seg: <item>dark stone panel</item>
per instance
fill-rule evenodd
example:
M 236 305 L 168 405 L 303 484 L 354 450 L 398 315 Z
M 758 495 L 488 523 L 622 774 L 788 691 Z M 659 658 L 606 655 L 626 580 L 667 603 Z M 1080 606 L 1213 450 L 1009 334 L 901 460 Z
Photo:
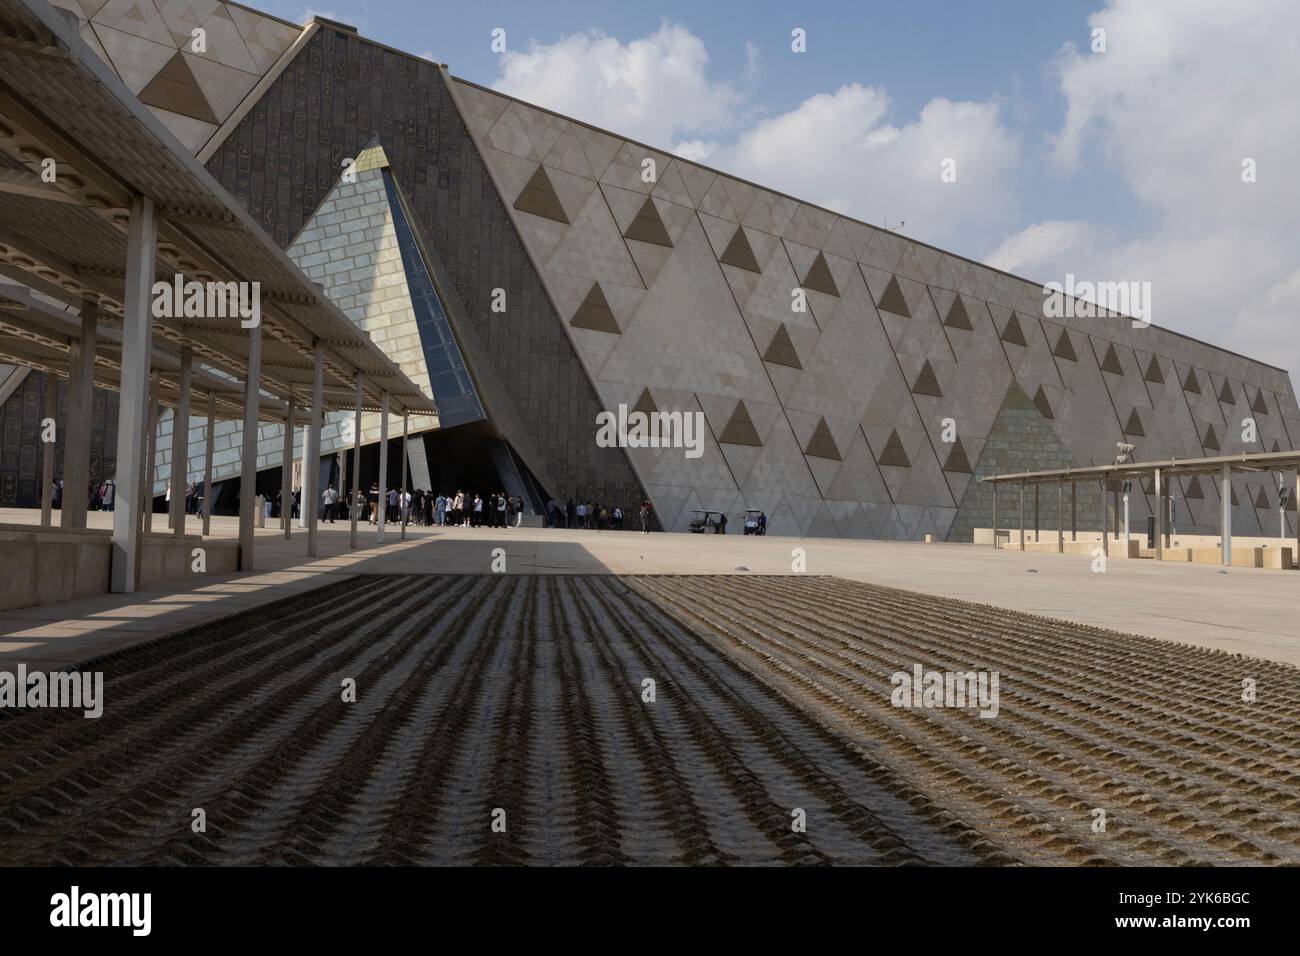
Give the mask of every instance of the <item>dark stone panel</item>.
M 43 448 L 40 440 L 41 422 L 49 413 L 44 406 L 45 373 L 32 371 L 0 409 L 0 507 L 39 507 L 45 479 Z M 93 394 L 90 442 L 90 480 L 96 483 L 114 475 L 117 438 L 117 394 L 96 389 Z M 64 441 L 67 406 L 66 381 L 59 379 L 54 479 L 63 478 Z
M 1012 383 L 992 426 L 947 537 L 949 541 L 972 541 L 974 528 L 992 528 L 994 486 L 980 480 L 990 475 L 1065 468 L 1074 464 L 1071 452 L 1018 383 Z M 1104 521 L 1103 501 L 1099 483 L 1084 480 L 1077 485 L 1076 513 L 1078 531 L 1097 532 Z M 1019 486 L 1003 486 L 998 492 L 998 525 L 1003 528 L 1019 528 Z M 1058 530 L 1058 490 L 1051 485 L 1041 488 L 1038 526 L 1041 531 Z M 1026 526 L 1033 529 L 1033 486 L 1026 488 Z M 1061 523 L 1067 531 L 1070 527 L 1070 495 L 1066 486 Z
M 561 501 L 571 496 L 628 505 L 646 496 L 622 450 L 597 448 L 594 439 L 601 403 L 566 335 L 436 67 L 383 48 L 357 36 L 325 28 L 316 35 L 209 160 L 208 168 L 283 247 L 288 245 L 340 177 L 343 159 L 356 156 L 373 134 L 378 134 L 397 180 L 453 280 L 455 291 L 484 345 L 514 409 L 531 436 L 556 487 L 547 489 Z M 490 312 L 492 289 L 506 289 L 508 313 Z

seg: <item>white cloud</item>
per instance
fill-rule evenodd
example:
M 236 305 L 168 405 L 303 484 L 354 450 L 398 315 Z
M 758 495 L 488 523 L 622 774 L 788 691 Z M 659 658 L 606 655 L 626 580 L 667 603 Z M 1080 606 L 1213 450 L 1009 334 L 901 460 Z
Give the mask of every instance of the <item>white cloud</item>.
M 709 157 L 710 164 L 754 181 L 877 224 L 907 220 L 906 232 L 933 241 L 968 242 L 969 236 L 1010 220 L 1014 207 L 1014 176 L 1019 154 L 1017 137 L 1003 126 L 1000 107 L 994 103 L 955 102 L 937 97 L 925 105 L 917 118 L 900 126 L 889 122 L 890 99 L 882 89 L 850 83 L 830 94 L 813 95 L 791 111 L 763 122 L 741 134 L 736 143 L 716 149 Z M 943 182 L 941 174 L 946 159 L 955 161 L 956 182 Z
M 1042 268 L 1045 263 L 1057 263 L 1090 251 L 1095 239 L 1095 231 L 1091 225 L 1082 221 L 1051 220 L 1036 223 L 1007 238 L 984 260 L 989 266 L 1009 272 L 1022 275 L 1028 270 Z
M 686 28 L 665 22 L 652 34 L 626 43 L 595 31 L 566 36 L 551 44 L 530 43 L 528 51 L 504 53 L 495 89 L 661 148 L 676 141 L 681 135 L 729 128 L 736 120 L 742 97 L 731 85 L 711 80 L 707 74 L 709 58 L 704 43 Z
M 987 261 L 1046 282 L 1072 272 L 1083 278 L 1152 281 L 1154 322 L 1283 367 L 1300 368 L 1300 339 L 1294 331 L 1300 304 L 1300 229 L 1300 190 L 1296 183 L 1295 157 L 1300 154 L 1300 124 L 1296 118 L 1295 90 L 1300 88 L 1300 8 L 1290 0 L 1261 0 L 1247 4 L 1224 4 L 1211 0 L 1116 0 L 1088 21 L 1107 30 L 1108 52 L 1099 55 L 1066 46 L 1054 63 L 1067 104 L 1061 128 L 1052 143 L 1052 158 L 1065 175 L 1093 162 L 1115 171 L 1115 191 L 1128 190 L 1154 217 L 1147 236 L 1115 237 L 1102 217 L 1083 223 L 1037 222 L 1001 244 Z M 1241 182 L 1242 159 L 1257 161 L 1258 182 Z
M 877 223 L 907 221 L 907 233 L 970 248 L 985 243 L 990 230 L 1004 226 L 1013 216 L 1018 139 L 1003 126 L 1000 106 L 991 102 L 976 103 L 934 99 L 915 118 L 896 126 L 890 119 L 890 99 L 882 89 L 853 84 L 809 98 L 787 113 L 751 124 L 742 90 L 757 81 L 760 59 L 758 48 L 747 42 L 740 87 L 708 77 L 709 56 L 703 42 L 684 27 L 665 22 L 651 35 L 626 42 L 595 32 L 570 35 L 550 44 L 531 43 L 527 51 L 505 54 L 493 88 L 790 194 Z M 956 160 L 957 181 L 941 182 L 941 164 L 946 157 Z

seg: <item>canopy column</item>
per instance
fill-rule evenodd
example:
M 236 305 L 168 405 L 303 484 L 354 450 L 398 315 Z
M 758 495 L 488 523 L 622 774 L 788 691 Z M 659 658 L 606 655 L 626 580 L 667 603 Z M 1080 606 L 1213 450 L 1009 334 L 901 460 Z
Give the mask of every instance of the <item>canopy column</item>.
M 55 453 L 59 426 L 58 419 L 58 377 L 52 372 L 46 372 L 43 417 L 55 423 L 55 432 L 48 441 L 44 438 L 45 427 L 41 428 L 43 445 L 42 455 L 41 528 L 51 527 L 52 518 L 55 463 Z
M 381 395 L 378 496 L 377 509 L 377 543 L 384 544 L 387 516 L 387 471 L 389 394 L 385 389 Z
M 255 553 L 257 452 L 260 405 L 260 382 L 261 324 L 248 328 L 248 355 L 245 379 L 242 438 L 239 523 L 239 566 L 241 571 L 255 570 Z
M 111 574 L 111 590 L 115 593 L 133 593 L 137 584 L 141 474 L 138 466 L 144 449 L 147 391 L 152 341 L 151 290 L 155 272 L 157 225 L 151 200 L 136 196 L 131 202 L 128 225 L 127 256 L 122 334 L 119 421 L 118 425 L 116 491 L 114 499 Z M 65 497 L 77 495 L 65 480 Z M 83 335 L 82 348 L 86 348 L 83 310 Z
M 1221 487 L 1220 491 L 1221 503 L 1221 562 L 1224 567 L 1231 566 L 1232 560 L 1232 501 L 1231 470 L 1229 464 L 1225 463 L 1221 465 L 1220 476 Z
M 323 394 L 323 348 L 318 340 L 314 345 L 314 372 L 312 402 L 308 418 L 304 457 L 302 504 L 303 514 L 307 516 L 308 556 L 315 557 L 317 553 L 318 518 L 321 506 L 321 491 L 318 487 L 320 468 L 320 441 L 323 416 L 322 408 Z
M 355 550 L 357 546 L 357 521 L 360 508 L 358 504 L 360 489 L 360 461 L 363 393 L 362 386 L 362 377 L 358 371 L 356 376 L 355 393 L 354 434 L 353 438 L 351 491 L 349 500 L 350 530 L 350 549 Z
M 402 474 L 401 525 L 400 538 L 405 541 L 406 535 L 406 526 L 409 520 L 409 508 L 406 502 L 406 498 L 410 493 L 408 486 L 408 445 L 409 413 L 404 410 L 403 415 L 402 448 Z
M 295 405 L 291 395 L 287 402 L 282 461 L 281 503 L 280 507 L 282 527 L 286 541 L 291 538 L 293 495 L 293 475 L 294 419 Z
M 209 390 L 208 397 L 207 422 L 206 432 L 202 506 L 202 536 L 208 536 L 210 532 L 210 522 L 213 499 L 212 477 L 214 450 L 214 434 L 216 421 L 215 410 L 215 394 Z
M 173 420 L 170 485 L 171 493 L 169 520 L 175 536 L 179 537 L 185 534 L 188 467 L 190 400 L 192 369 L 192 350 L 187 347 L 181 349 L 180 364 L 180 392 L 178 404 Z
M 80 336 L 72 345 L 63 440 L 64 445 L 63 484 L 60 524 L 65 529 L 85 529 L 89 484 L 90 438 L 92 422 L 95 358 L 97 343 L 98 302 L 84 301 L 80 316 Z M 147 377 L 149 353 L 145 351 L 143 358 Z M 145 323 L 151 322 L 150 316 L 146 314 Z
M 1162 469 L 1156 468 L 1154 472 L 1154 485 L 1156 502 L 1155 557 L 1157 561 L 1163 560 L 1164 542 L 1165 507 Z

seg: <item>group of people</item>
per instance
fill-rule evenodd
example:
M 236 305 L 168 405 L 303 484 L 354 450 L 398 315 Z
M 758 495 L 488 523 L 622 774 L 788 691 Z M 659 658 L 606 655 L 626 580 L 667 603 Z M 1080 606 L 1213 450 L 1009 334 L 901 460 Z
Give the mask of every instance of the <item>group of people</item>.
M 113 511 L 116 491 L 114 479 L 110 478 L 99 482 L 91 481 L 87 487 L 87 506 L 89 510 Z M 65 491 L 63 479 L 53 481 L 52 494 L 52 507 L 56 510 L 61 510 Z
M 407 514 L 407 523 L 426 526 L 497 527 L 517 526 L 522 522 L 523 504 L 520 498 L 500 491 L 486 495 L 458 490 L 454 495 L 422 490 L 390 489 L 383 493 L 376 481 L 367 493 L 357 492 L 357 517 L 366 516 L 368 524 L 378 524 L 380 495 L 384 496 L 386 523 L 397 523 Z M 346 498 L 330 483 L 321 495 L 321 519 L 329 524 L 349 516 Z
M 561 506 L 552 498 L 546 502 L 546 526 L 595 530 L 625 530 L 626 511 L 619 505 L 610 506 L 583 500 L 576 503 L 571 499 Z M 648 533 L 652 525 L 653 507 L 648 500 L 644 500 L 636 507 L 639 530 Z
M 522 520 L 523 507 L 520 497 L 498 492 L 490 494 L 485 498 L 477 493 L 471 495 L 459 489 L 455 495 L 438 495 L 425 501 L 428 508 L 426 524 L 441 526 L 486 527 L 505 527 L 518 526 Z

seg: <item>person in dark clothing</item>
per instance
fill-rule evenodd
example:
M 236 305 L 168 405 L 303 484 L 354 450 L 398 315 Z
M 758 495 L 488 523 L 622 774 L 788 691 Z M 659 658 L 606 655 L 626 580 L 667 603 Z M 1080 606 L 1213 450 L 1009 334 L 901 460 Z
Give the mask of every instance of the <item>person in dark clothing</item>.
M 570 528 L 574 527 L 574 525 L 576 514 L 576 507 L 572 499 L 570 498 L 565 506 L 566 520 L 566 527 Z

